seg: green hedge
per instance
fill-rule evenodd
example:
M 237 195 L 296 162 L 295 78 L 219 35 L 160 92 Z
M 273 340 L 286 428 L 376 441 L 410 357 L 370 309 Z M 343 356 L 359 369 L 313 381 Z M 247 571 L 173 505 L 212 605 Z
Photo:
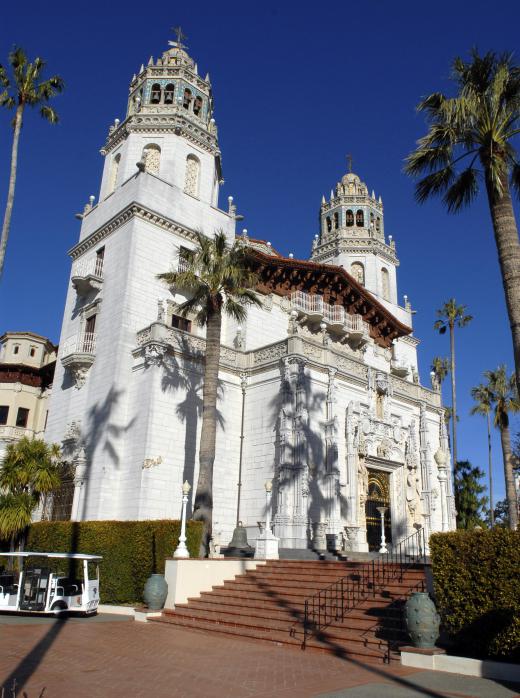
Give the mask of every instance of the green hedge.
M 102 603 L 132 604 L 141 602 L 145 582 L 152 572 L 163 573 L 165 558 L 171 557 L 177 545 L 180 532 L 180 522 L 176 520 L 150 520 L 146 521 L 84 521 L 78 522 L 64 521 L 35 523 L 29 528 L 26 550 L 41 552 L 76 552 L 102 555 L 103 559 L 100 564 L 100 583 L 101 599 Z M 186 531 L 188 548 L 191 557 L 198 557 L 202 530 L 201 522 L 188 521 Z M 65 572 L 63 560 L 54 562 L 51 568 Z
M 491 530 L 461 531 L 431 535 L 430 543 L 433 579 L 437 605 L 444 626 L 459 650 L 476 657 L 490 657 L 520 661 L 520 531 L 514 532 L 500 527 Z

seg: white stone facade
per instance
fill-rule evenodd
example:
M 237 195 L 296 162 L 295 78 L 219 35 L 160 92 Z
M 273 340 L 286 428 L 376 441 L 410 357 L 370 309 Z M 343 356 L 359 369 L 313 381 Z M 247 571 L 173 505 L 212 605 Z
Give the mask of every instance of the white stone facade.
M 231 243 L 235 237 L 236 210 L 230 201 L 228 212 L 218 209 L 218 188 L 222 175 L 209 81 L 201 79 L 186 52 L 175 45 L 133 79 L 127 119 L 111 128 L 104 150 L 105 164 L 98 205 L 86 205 L 78 244 L 71 250 L 72 266 L 47 429 L 47 440 L 63 443 L 68 458 L 76 464 L 76 491 L 72 517 L 92 519 L 180 518 L 183 481 L 196 485 L 201 415 L 204 331 L 193 322 L 187 332 L 172 325 L 176 302 L 183 299 L 155 277 L 177 266 L 181 247 L 192 247 L 195 229 L 210 235 L 222 228 Z M 219 421 L 214 479 L 214 543 L 227 545 L 238 517 L 248 529 L 249 542 L 254 544 L 266 519 L 264 481 L 274 480 L 271 519 L 281 547 L 323 547 L 323 540 L 355 550 L 367 550 L 365 503 L 370 476 L 386 472 L 392 541 L 399 541 L 414 531 L 414 524 L 425 525 L 429 531 L 450 529 L 455 525 L 451 479 L 443 480 L 446 468 L 433 457 L 447 450 L 439 393 L 419 385 L 415 337 L 403 336 L 388 348 L 373 341 L 361 316 L 347 315 L 339 325 L 326 308 L 313 316 L 303 312 L 306 296 L 263 294 L 263 308 L 251 310 L 243 327 L 224 319 L 220 378 Z M 382 205 L 367 195 L 366 221 L 373 209 L 379 216 L 377 236 L 359 226 L 356 252 L 327 238 L 326 226 L 314 244 L 312 259 L 350 269 L 355 260 L 364 264 L 366 288 L 404 325 L 411 326 L 411 308 L 397 306 L 395 246 L 385 244 Z M 240 510 L 237 514 L 241 445 L 243 441 Z M 378 287 L 382 259 L 389 276 Z M 265 243 L 244 240 L 248 244 L 272 253 Z

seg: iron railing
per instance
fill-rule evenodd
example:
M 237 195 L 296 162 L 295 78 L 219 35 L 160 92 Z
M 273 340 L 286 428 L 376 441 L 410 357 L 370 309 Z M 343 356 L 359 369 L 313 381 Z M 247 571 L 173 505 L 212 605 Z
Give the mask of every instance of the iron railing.
M 347 613 L 371 596 L 375 597 L 376 593 L 389 582 L 397 580 L 402 582 L 405 571 L 414 565 L 426 563 L 426 533 L 424 528 L 421 528 L 394 546 L 392 550 L 361 566 L 357 571 L 339 579 L 304 601 L 303 638 L 301 648 L 305 649 L 309 635 L 324 629 L 334 622 L 341 622 Z M 290 635 L 295 636 L 298 627 L 296 623 L 290 630 Z

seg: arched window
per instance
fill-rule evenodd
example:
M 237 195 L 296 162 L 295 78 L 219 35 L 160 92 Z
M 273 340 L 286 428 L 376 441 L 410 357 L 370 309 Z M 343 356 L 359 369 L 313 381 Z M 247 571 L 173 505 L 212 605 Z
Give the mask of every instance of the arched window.
M 390 288 L 389 273 L 386 268 L 381 268 L 381 284 L 382 296 L 385 300 L 390 301 Z
M 150 102 L 152 104 L 159 104 L 161 100 L 161 87 L 159 83 L 152 84 Z
M 174 99 L 175 87 L 173 83 L 169 83 L 166 87 L 165 89 L 164 96 L 164 104 L 172 104 L 174 103 Z
M 364 285 L 365 281 L 365 272 L 363 264 L 360 262 L 354 262 L 351 266 L 351 274 L 358 283 Z
M 334 212 L 334 228 L 337 229 L 338 229 L 339 225 L 339 216 L 338 212 Z
M 332 228 L 332 224 L 330 216 L 327 216 L 326 221 L 327 228 L 327 232 L 330 232 Z
M 364 214 L 363 212 L 360 208 L 356 213 L 356 226 L 361 227 L 365 226 L 364 225 Z
M 190 107 L 191 102 L 192 98 L 192 93 L 190 89 L 186 88 L 184 91 L 183 102 L 183 106 L 185 109 L 189 109 Z
M 159 146 L 155 144 L 147 144 L 143 150 L 142 158 L 145 163 L 145 171 L 154 174 L 158 174 L 160 166 L 160 158 L 161 150 Z
M 112 157 L 108 190 L 109 195 L 115 190 L 117 179 L 119 166 L 121 158 L 121 154 L 119 153 Z
M 379 216 L 376 219 L 376 231 L 379 232 L 380 232 L 381 224 L 381 220 Z
M 186 160 L 185 185 L 184 192 L 193 196 L 198 197 L 200 167 L 200 161 L 195 155 L 189 154 Z
M 194 114 L 198 116 L 200 114 L 202 107 L 203 102 L 201 97 L 197 96 L 194 101 L 193 112 Z
M 374 228 L 374 213 L 372 212 L 370 212 L 370 229 L 373 230 Z
M 354 224 L 354 216 L 352 210 L 347 210 L 346 213 L 346 224 L 348 227 L 352 227 Z

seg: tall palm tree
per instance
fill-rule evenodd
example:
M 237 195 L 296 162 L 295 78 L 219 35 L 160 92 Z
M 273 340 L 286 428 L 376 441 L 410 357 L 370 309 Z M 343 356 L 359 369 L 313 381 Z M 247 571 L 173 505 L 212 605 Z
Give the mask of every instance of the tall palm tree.
M 456 400 L 455 352 L 455 327 L 463 328 L 473 319 L 471 315 L 466 314 L 466 306 L 462 305 L 458 305 L 455 299 L 451 298 L 436 312 L 438 319 L 434 324 L 434 329 L 438 330 L 440 334 L 445 334 L 449 329 L 450 341 L 450 364 L 452 399 L 452 446 L 453 464 L 457 463 L 457 451 L 456 428 L 457 419 Z
M 253 289 L 258 277 L 248 268 L 247 249 L 239 240 L 230 247 L 226 244 L 226 235 L 220 230 L 212 239 L 200 232 L 197 233 L 197 245 L 195 249 L 182 252 L 183 271 L 161 273 L 158 277 L 184 294 L 188 299 L 176 307 L 181 316 L 195 315 L 198 324 L 206 327 L 206 343 L 203 392 L 202 419 L 199 453 L 199 472 L 192 519 L 202 521 L 204 525 L 200 554 L 204 556 L 208 554 L 211 535 L 213 502 L 213 469 L 215 457 L 218 377 L 220 355 L 222 318 L 223 312 L 241 323 L 246 319 L 248 305 L 260 306 L 261 302 Z
M 471 389 L 471 395 L 476 404 L 472 407 L 470 411 L 472 415 L 478 414 L 486 417 L 487 423 L 488 449 L 489 492 L 489 515 L 491 528 L 494 524 L 493 482 L 492 473 L 492 456 L 491 433 L 491 419 L 490 417 L 492 409 L 492 394 L 488 385 L 480 384 Z
M 423 176 L 416 185 L 416 198 L 421 203 L 434 195 L 441 195 L 449 212 L 456 212 L 473 201 L 479 190 L 479 178 L 483 179 L 489 205 L 512 335 L 515 363 L 517 388 L 520 393 L 520 244 L 510 192 L 510 184 L 520 194 L 520 166 L 513 141 L 520 132 L 520 68 L 513 63 L 511 53 L 499 56 L 490 51 L 481 57 L 475 48 L 468 63 L 458 56 L 453 62 L 452 77 L 458 91 L 453 98 L 437 92 L 423 99 L 417 109 L 425 114 L 429 130 L 417 143 L 417 149 L 408 156 L 405 171 L 413 177 Z
M 516 386 L 515 373 L 508 378 L 505 365 L 501 365 L 495 371 L 485 371 L 484 376 L 487 382 L 486 387 L 489 391 L 492 405 L 494 409 L 494 425 L 499 429 L 500 433 L 503 458 L 506 492 L 509 514 L 509 526 L 512 530 L 516 530 L 518 523 L 518 513 L 517 500 L 513 470 L 513 461 L 511 443 L 509 414 L 520 412 L 520 403 Z
M 64 89 L 64 81 L 57 75 L 41 81 L 41 75 L 46 63 L 41 58 L 35 58 L 33 62 L 29 61 L 23 49 L 15 48 L 9 55 L 9 62 L 11 69 L 11 78 L 7 69 L 0 63 L 0 105 L 10 109 L 15 109 L 15 115 L 13 121 L 13 136 L 10 173 L 8 192 L 0 242 L 0 279 L 2 275 L 14 201 L 17 167 L 19 141 L 25 107 L 38 107 L 42 117 L 52 124 L 57 124 L 58 116 L 56 112 L 48 103 L 55 95 Z
M 60 448 L 56 445 L 50 445 L 42 440 L 24 437 L 17 442 L 8 444 L 3 462 L 0 468 L 0 538 L 11 540 L 12 550 L 20 536 L 31 523 L 33 513 L 39 504 L 43 495 L 56 491 L 61 486 L 61 477 Z

